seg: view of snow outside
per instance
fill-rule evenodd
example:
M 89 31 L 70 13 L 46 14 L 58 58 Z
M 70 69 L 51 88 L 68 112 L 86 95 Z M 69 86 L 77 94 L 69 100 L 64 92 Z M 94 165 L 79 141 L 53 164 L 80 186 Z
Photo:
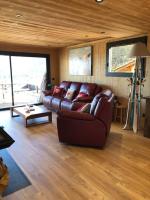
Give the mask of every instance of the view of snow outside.
M 18 104 L 37 103 L 40 101 L 41 89 L 41 85 L 43 80 L 46 73 L 46 58 L 34 57 L 29 57 L 11 56 L 12 68 L 13 87 L 14 101 L 15 105 Z M 8 107 L 12 105 L 12 98 L 11 83 L 10 64 L 9 60 L 9 56 L 4 55 L 0 55 L 0 108 Z
M 118 46 L 110 48 L 109 53 L 109 72 L 113 72 L 117 71 L 117 69 L 128 64 L 129 63 L 131 63 L 136 60 L 133 58 L 129 58 L 129 53 L 133 47 L 133 44 L 129 45 Z

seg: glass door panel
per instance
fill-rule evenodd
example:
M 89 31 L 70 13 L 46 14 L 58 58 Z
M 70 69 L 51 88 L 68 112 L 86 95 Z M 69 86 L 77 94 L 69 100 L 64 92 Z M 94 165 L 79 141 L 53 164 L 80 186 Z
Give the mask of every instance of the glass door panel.
M 5 55 L 0 55 L 0 109 L 3 108 L 10 107 L 12 104 L 12 99 L 11 82 L 10 69 L 10 65 L 9 56 Z
M 42 85 L 46 75 L 46 58 L 38 57 L 29 57 L 15 56 L 11 56 L 12 73 L 13 81 L 13 89 L 14 103 L 15 105 L 20 104 L 40 103 L 41 99 Z

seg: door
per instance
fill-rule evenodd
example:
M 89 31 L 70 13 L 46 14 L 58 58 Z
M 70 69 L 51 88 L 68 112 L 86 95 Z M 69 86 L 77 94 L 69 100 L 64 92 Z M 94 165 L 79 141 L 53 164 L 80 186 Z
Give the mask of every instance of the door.
M 49 56 L 45 54 L 41 54 L 21 53 L 4 53 L 2 54 L 4 55 L 0 54 L 0 110 L 3 109 L 8 108 L 13 105 L 32 104 L 37 104 L 42 102 L 42 90 L 44 90 L 46 83 L 50 83 L 48 74 L 50 74 L 49 71 Z
M 42 84 L 45 78 L 46 72 L 46 58 L 34 57 L 33 57 L 12 56 L 11 57 L 12 72 L 13 82 L 13 89 L 14 103 L 15 105 L 20 104 L 25 104 L 40 103 L 41 101 L 42 88 Z
M 7 55 L 0 55 L 0 109 L 3 108 L 10 107 L 12 104 L 12 98 L 11 83 L 10 66 L 9 56 Z

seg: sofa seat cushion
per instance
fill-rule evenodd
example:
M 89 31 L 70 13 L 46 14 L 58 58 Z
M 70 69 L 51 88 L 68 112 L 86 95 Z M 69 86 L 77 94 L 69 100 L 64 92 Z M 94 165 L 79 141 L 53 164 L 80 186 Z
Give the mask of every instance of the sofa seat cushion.
M 67 110 L 71 110 L 72 108 L 72 101 L 66 99 L 62 101 L 61 102 L 61 110 L 64 110 L 62 111 Z
M 58 111 L 60 108 L 61 102 L 61 98 L 55 97 L 53 97 L 51 103 L 52 110 Z
M 51 102 L 53 98 L 53 96 L 45 96 L 43 99 L 43 103 L 45 106 L 46 107 L 49 109 L 51 108 Z

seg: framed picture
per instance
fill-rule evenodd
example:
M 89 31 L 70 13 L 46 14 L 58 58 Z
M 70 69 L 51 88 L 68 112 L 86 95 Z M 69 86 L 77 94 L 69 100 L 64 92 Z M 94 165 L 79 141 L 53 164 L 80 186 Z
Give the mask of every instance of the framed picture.
M 121 77 L 132 77 L 132 75 L 134 71 L 135 63 L 136 59 L 134 58 L 129 58 L 129 54 L 134 45 L 139 42 L 143 42 L 143 43 L 147 44 L 147 37 L 138 37 L 140 38 L 135 38 L 119 41 L 115 42 L 107 43 L 106 52 L 106 57 L 107 61 L 106 68 L 106 76 Z M 145 69 L 145 58 L 141 58 L 142 68 L 143 70 L 142 73 L 144 77 Z
M 69 50 L 69 74 L 72 75 L 85 75 L 89 76 L 92 75 L 92 46 L 86 46 L 88 47 L 84 47 L 72 49 Z

